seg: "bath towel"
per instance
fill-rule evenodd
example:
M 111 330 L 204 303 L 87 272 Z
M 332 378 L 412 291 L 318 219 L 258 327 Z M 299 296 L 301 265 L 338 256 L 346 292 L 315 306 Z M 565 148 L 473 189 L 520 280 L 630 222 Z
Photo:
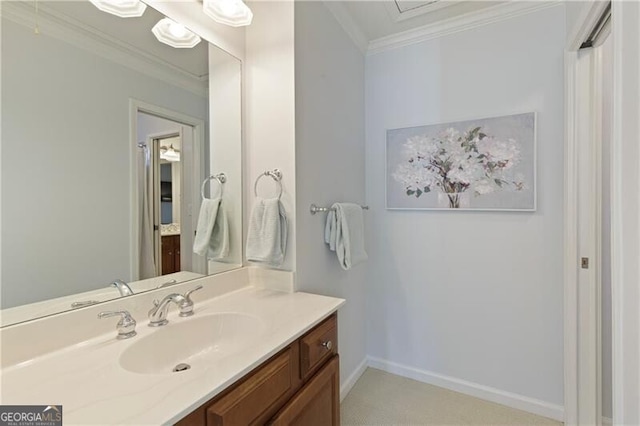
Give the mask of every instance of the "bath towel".
M 342 269 L 349 270 L 354 266 L 367 260 L 368 258 L 364 244 L 364 227 L 363 212 L 360 205 L 348 203 L 335 203 L 332 207 L 328 214 L 325 229 L 325 241 L 329 246 L 330 250 L 335 251 Z
M 213 199 L 203 199 L 200 211 L 193 247 L 193 252 L 210 260 L 221 260 L 227 257 L 229 253 L 229 226 L 226 212 L 223 201 L 219 198 Z
M 286 253 L 287 235 L 287 220 L 284 208 L 279 198 L 267 199 L 257 198 L 251 214 L 248 230 L 246 248 L 247 261 L 263 263 L 272 266 L 278 266 L 282 264 Z

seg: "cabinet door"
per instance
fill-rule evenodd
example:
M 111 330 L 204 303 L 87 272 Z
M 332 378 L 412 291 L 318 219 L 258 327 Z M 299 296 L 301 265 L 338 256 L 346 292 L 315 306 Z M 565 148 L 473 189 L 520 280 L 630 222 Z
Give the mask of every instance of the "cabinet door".
M 289 348 L 253 372 L 242 382 L 212 404 L 206 410 L 206 426 L 237 426 L 262 425 L 277 412 L 298 388 L 299 382 L 299 350 L 296 342 Z
M 335 355 L 289 402 L 269 423 L 273 426 L 339 426 L 340 422 L 339 413 L 339 356 Z
M 161 241 L 161 254 L 162 274 L 164 275 L 175 272 L 174 251 L 174 243 L 173 236 L 162 236 Z
M 181 270 L 181 254 L 180 235 L 176 235 L 175 237 L 174 235 L 174 272 L 180 272 Z

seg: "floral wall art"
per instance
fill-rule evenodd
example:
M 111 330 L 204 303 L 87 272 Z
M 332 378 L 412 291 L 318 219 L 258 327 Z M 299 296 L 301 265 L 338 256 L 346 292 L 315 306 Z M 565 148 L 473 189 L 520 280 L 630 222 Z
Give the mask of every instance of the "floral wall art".
M 491 210 L 511 210 L 534 211 L 536 207 L 536 155 L 535 112 L 508 116 L 387 130 L 387 208 L 392 209 Z

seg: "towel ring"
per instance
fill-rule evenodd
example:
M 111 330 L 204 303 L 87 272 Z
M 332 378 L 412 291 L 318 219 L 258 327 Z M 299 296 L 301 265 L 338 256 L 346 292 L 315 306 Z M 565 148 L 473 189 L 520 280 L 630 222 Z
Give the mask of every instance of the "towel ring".
M 283 189 L 281 181 L 282 177 L 282 173 L 279 169 L 275 169 L 271 171 L 266 171 L 259 175 L 256 180 L 254 184 L 254 196 L 258 197 L 257 189 L 258 183 L 263 176 L 269 176 L 277 183 L 279 188 L 279 192 L 277 197 L 278 199 L 282 196 Z
M 216 180 L 219 184 L 220 190 L 220 197 L 222 197 L 223 193 L 223 184 L 226 183 L 227 179 L 225 174 L 224 173 L 220 173 L 215 175 L 210 175 L 209 177 L 205 178 L 201 186 L 201 195 L 203 200 L 206 199 L 205 192 L 205 190 L 206 184 L 212 180 Z

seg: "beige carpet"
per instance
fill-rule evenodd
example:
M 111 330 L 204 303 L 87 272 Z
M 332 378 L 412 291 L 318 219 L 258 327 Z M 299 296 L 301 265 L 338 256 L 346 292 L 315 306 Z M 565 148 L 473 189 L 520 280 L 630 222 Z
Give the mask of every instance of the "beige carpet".
M 341 407 L 341 426 L 438 425 L 562 425 L 562 423 L 451 391 L 374 369 L 368 368 L 344 400 Z

